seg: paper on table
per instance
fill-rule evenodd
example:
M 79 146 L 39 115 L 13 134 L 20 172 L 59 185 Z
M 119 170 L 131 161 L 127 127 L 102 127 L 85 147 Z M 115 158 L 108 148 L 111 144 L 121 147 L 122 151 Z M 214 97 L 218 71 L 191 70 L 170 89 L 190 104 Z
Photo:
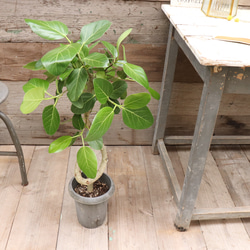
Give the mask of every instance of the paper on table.
M 219 26 L 215 36 L 214 38 L 216 39 L 225 41 L 236 42 L 250 45 L 250 23 L 234 22 L 230 22 L 226 21 L 225 24 Z

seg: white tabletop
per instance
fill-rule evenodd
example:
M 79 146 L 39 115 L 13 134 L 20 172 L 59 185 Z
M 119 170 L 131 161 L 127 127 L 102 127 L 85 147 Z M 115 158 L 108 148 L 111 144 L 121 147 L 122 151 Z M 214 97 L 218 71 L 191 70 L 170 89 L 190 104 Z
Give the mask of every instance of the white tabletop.
M 162 9 L 173 25 L 187 44 L 200 63 L 200 64 L 208 66 L 221 66 L 244 67 L 250 67 L 250 42 L 249 44 L 219 40 L 217 36 L 229 37 L 238 39 L 240 38 L 244 38 L 246 42 L 250 41 L 250 9 L 238 9 L 237 16 L 240 20 L 239 22 L 229 21 L 225 19 L 208 17 L 202 12 L 200 8 L 175 7 L 165 4 L 162 5 Z

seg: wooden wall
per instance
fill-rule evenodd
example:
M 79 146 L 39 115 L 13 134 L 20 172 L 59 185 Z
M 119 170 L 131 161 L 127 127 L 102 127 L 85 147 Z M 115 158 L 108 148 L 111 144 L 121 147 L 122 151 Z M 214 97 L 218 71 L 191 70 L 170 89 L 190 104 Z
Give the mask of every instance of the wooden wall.
M 111 28 L 103 38 L 114 43 L 118 36 L 125 30 L 131 27 L 133 31 L 126 41 L 127 58 L 129 62 L 143 66 L 153 88 L 160 90 L 161 79 L 169 24 L 161 9 L 161 4 L 170 1 L 137 0 L 21 0 L 10 0 L 1 2 L 0 15 L 0 80 L 8 85 L 10 92 L 8 99 L 1 106 L 1 111 L 5 112 L 12 120 L 22 144 L 48 144 L 56 137 L 62 135 L 66 132 L 73 132 L 68 124 L 62 124 L 58 133 L 54 136 L 47 136 L 43 129 L 41 117 L 42 107 L 28 115 L 23 115 L 19 109 L 23 97 L 22 85 L 32 77 L 42 76 L 37 72 L 32 72 L 21 67 L 31 61 L 39 59 L 45 52 L 58 45 L 56 42 L 46 42 L 33 33 L 25 23 L 24 18 L 47 20 L 59 20 L 66 24 L 71 32 L 71 39 L 76 40 L 83 25 L 99 19 L 107 19 L 113 22 Z M 178 56 L 178 63 L 176 72 L 174 93 L 171 104 L 170 118 L 167 127 L 168 134 L 183 134 L 188 135 L 192 134 L 196 117 L 202 85 L 199 77 L 181 50 Z M 215 133 L 220 134 L 244 134 L 250 131 L 250 113 L 248 109 L 250 100 L 247 96 L 236 96 L 227 94 L 223 97 L 223 102 Z M 118 116 L 105 138 L 106 144 L 113 145 L 136 145 L 151 144 L 154 127 L 141 131 L 134 131 L 126 127 Z M 4 124 L 0 121 L 0 144 L 8 144 L 12 142 L 6 132 Z M 61 108 L 63 112 L 62 122 L 69 117 L 69 103 L 64 103 Z M 152 100 L 150 107 L 156 117 L 158 103 Z M 130 92 L 138 91 L 138 87 L 131 85 Z M 248 0 L 243 0 L 239 3 L 245 5 L 250 5 Z

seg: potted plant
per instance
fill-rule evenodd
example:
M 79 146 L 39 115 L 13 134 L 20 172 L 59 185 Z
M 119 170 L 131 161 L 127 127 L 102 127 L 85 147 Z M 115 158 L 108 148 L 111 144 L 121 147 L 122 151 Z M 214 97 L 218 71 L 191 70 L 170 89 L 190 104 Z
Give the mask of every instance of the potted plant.
M 28 81 L 23 87 L 24 95 L 20 110 L 25 114 L 33 112 L 42 101 L 50 101 L 49 105 L 44 108 L 42 115 L 43 126 L 48 135 L 54 135 L 59 128 L 61 119 L 57 108 L 64 95 L 70 101 L 72 117 L 71 122 L 76 131 L 75 135 L 65 135 L 58 138 L 49 145 L 49 153 L 57 153 L 74 144 L 77 139 L 81 140 L 82 145 L 77 154 L 74 176 L 70 182 L 69 187 L 70 194 L 76 201 L 78 221 L 84 226 L 90 228 L 100 226 L 105 219 L 108 199 L 114 191 L 114 185 L 109 176 L 104 173 L 107 163 L 107 153 L 102 138 L 111 126 L 114 115 L 122 113 L 123 122 L 132 129 L 145 129 L 151 126 L 154 121 L 152 114 L 147 105 L 152 97 L 159 100 L 159 94 L 149 86 L 148 80 L 144 70 L 139 66 L 127 63 L 125 49 L 121 42 L 130 34 L 131 29 L 126 30 L 118 39 L 116 45 L 100 39 L 111 25 L 110 21 L 102 20 L 87 24 L 81 29 L 79 41 L 74 42 L 69 39 L 67 26 L 59 21 L 46 21 L 26 19 L 24 20 L 36 34 L 45 39 L 49 40 L 64 39 L 67 43 L 49 51 L 40 59 L 27 64 L 23 67 L 32 70 L 44 70 L 45 79 L 35 78 Z M 93 194 L 98 179 L 107 186 L 108 192 L 99 197 L 84 197 L 75 191 L 81 184 L 81 188 L 86 187 L 84 193 Z M 127 96 L 127 89 L 130 82 L 137 82 L 149 92 L 137 93 Z M 102 158 L 99 169 L 96 154 L 92 149 L 101 151 Z M 103 47 L 103 53 L 91 51 L 99 42 Z M 94 115 L 94 119 L 91 119 L 94 106 L 99 104 L 99 111 Z M 48 93 L 51 84 L 55 84 L 56 93 Z

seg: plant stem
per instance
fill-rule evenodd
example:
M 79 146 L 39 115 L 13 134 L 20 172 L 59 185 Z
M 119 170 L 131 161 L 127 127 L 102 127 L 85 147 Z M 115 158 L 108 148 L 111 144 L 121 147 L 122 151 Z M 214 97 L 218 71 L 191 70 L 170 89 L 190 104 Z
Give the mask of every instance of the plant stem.
M 87 186 L 87 191 L 89 192 L 93 192 L 93 183 Z

